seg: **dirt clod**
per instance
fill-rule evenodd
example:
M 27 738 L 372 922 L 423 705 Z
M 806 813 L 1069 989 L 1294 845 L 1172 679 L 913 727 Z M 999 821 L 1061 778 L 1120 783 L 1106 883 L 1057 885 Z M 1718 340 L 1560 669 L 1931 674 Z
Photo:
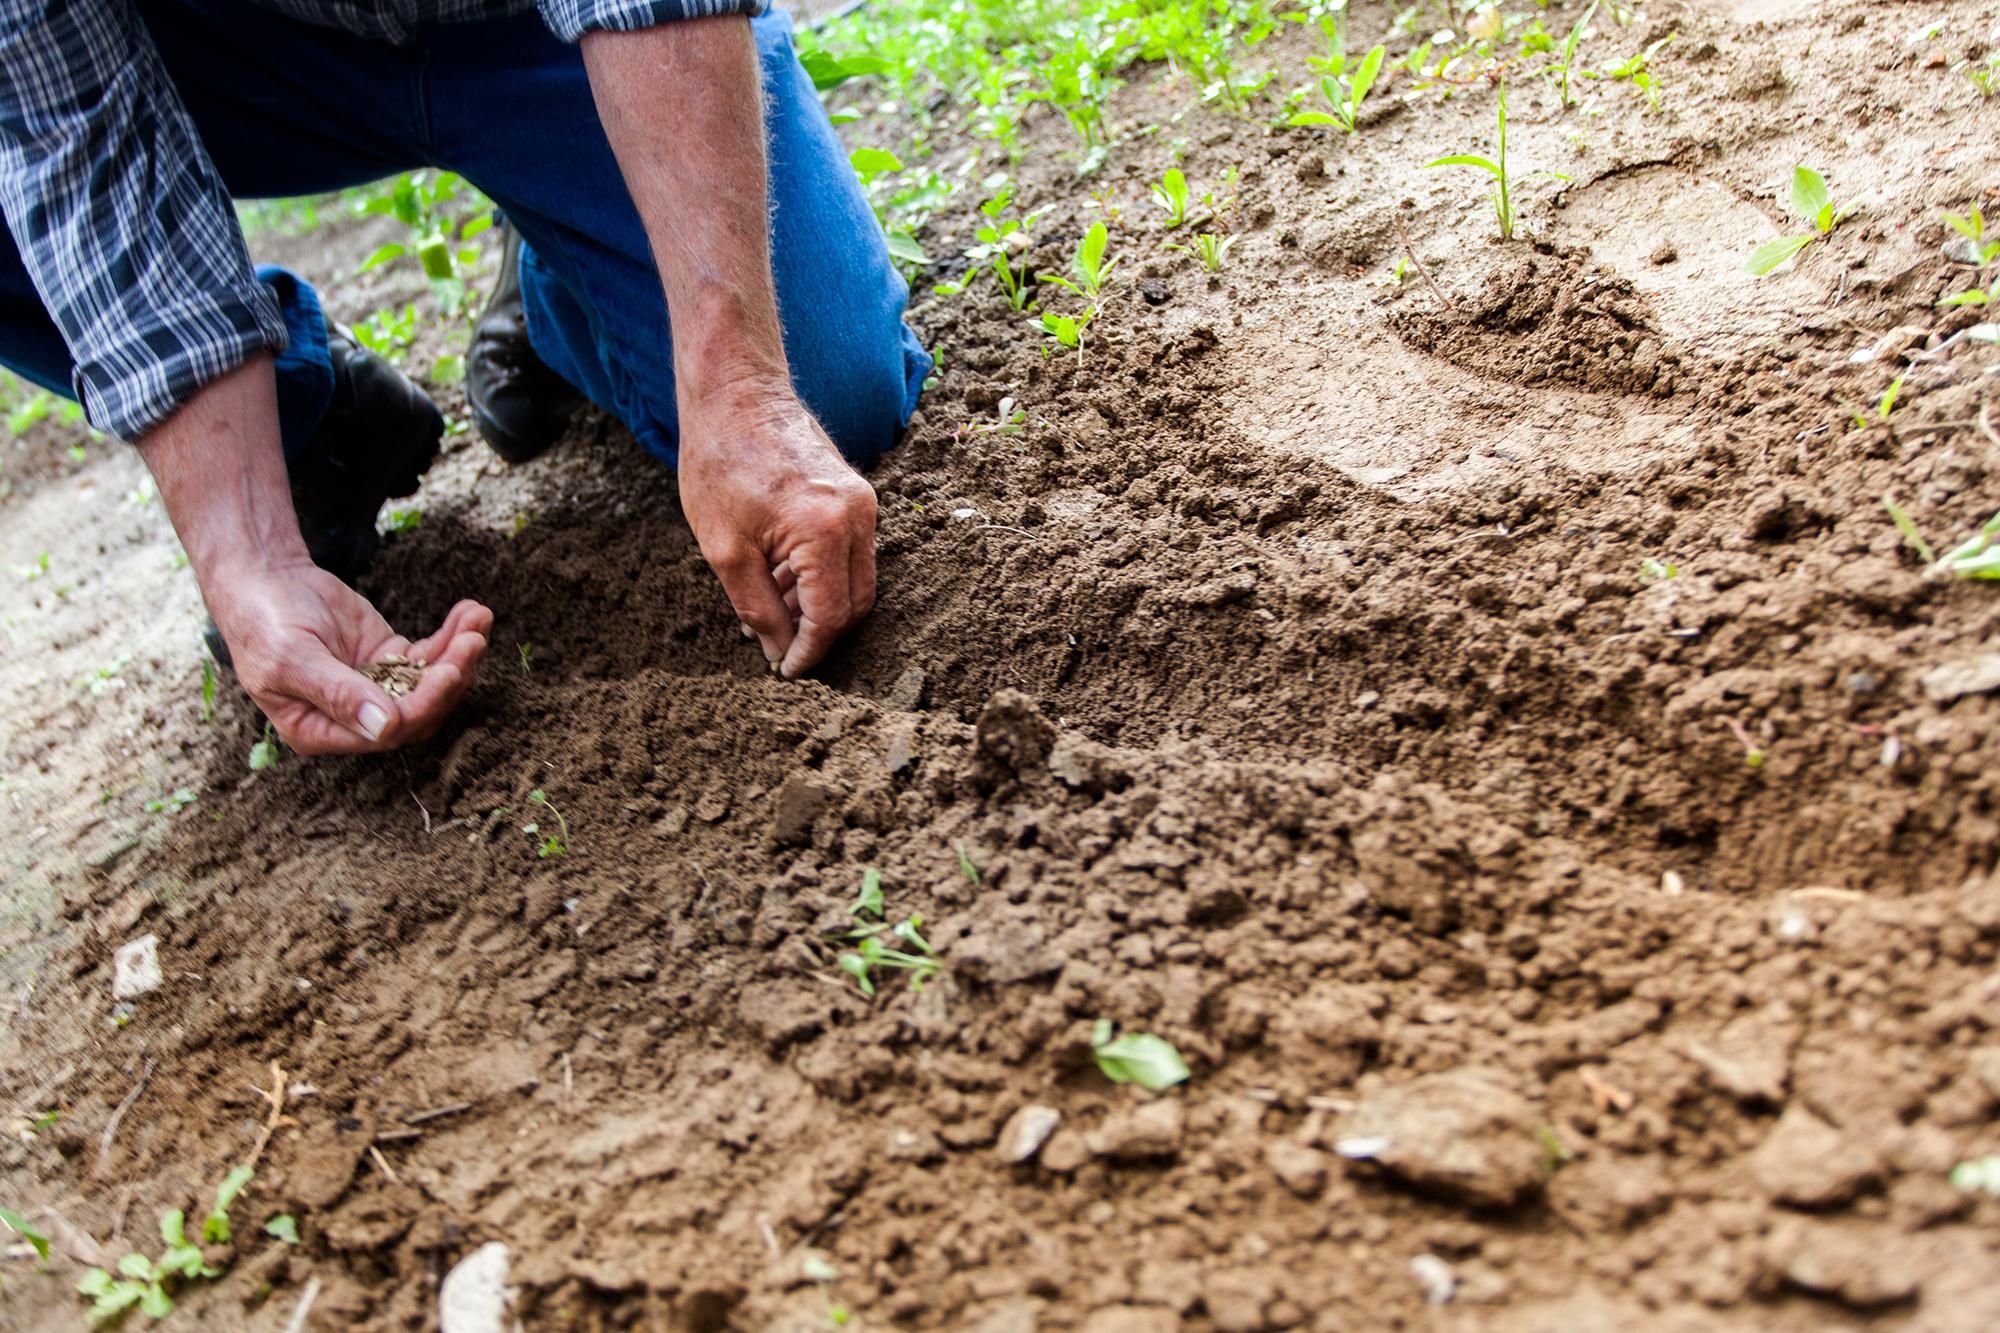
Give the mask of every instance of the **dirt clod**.
M 1339 1124 L 1342 1142 L 1371 1141 L 1377 1145 L 1364 1158 L 1426 1192 L 1480 1206 L 1507 1207 L 1542 1185 L 1542 1151 L 1535 1130 L 1539 1122 L 1533 1106 L 1495 1070 L 1465 1069 L 1420 1077 L 1376 1092 L 1362 1099 Z
M 1180 1099 L 1168 1098 L 1113 1112 L 1088 1137 L 1088 1146 L 1094 1155 L 1115 1160 L 1136 1160 L 1171 1156 L 1179 1151 L 1186 1121 L 1185 1109 Z
M 1776 1201 L 1808 1208 L 1825 1208 L 1843 1204 L 1877 1179 L 1883 1166 L 1879 1155 L 1862 1137 L 1842 1133 L 1799 1104 L 1790 1105 L 1750 1158 L 1755 1181 Z

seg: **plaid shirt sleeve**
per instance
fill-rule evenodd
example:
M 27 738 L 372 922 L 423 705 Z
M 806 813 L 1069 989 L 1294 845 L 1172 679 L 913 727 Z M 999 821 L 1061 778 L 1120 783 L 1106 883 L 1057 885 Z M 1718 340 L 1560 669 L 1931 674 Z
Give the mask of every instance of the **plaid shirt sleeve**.
M 200 387 L 235 368 L 260 349 L 282 350 L 286 333 L 276 297 L 255 275 L 227 193 L 143 24 L 128 0 L 0 0 L 0 206 L 29 273 L 76 361 L 75 385 L 92 423 L 107 433 L 132 441 L 163 420 Z
M 739 14 L 756 17 L 768 9 L 768 0 L 537 0 L 540 11 L 549 28 L 564 41 L 574 42 L 591 31 L 633 31 L 680 19 Z

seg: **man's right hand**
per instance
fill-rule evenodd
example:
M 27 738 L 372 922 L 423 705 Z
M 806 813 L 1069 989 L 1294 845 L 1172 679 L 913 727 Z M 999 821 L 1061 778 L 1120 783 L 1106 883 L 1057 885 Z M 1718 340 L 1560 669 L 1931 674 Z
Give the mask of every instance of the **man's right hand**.
M 231 571 L 215 581 L 209 607 L 229 647 L 237 679 L 289 747 L 302 754 L 357 753 L 388 750 L 432 735 L 462 698 L 487 647 L 493 613 L 471 600 L 457 603 L 435 635 L 415 643 L 395 633 L 374 607 L 340 580 L 307 562 L 296 561 L 273 568 Z M 393 697 L 357 669 L 392 655 L 426 662 L 419 684 L 405 696 Z

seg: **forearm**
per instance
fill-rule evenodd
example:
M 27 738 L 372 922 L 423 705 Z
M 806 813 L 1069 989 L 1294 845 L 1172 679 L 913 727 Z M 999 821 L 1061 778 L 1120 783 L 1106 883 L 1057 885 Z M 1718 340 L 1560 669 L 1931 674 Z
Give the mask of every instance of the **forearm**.
M 595 32 L 584 38 L 582 48 L 602 123 L 649 236 L 673 324 L 675 375 L 683 409 L 788 388 L 789 382 L 771 273 L 763 101 L 759 64 L 749 22 L 740 16 L 685 20 L 632 32 Z
M 269 354 L 258 354 L 234 371 L 206 385 L 138 443 L 139 451 L 152 473 L 168 513 L 206 593 L 213 597 L 225 581 L 217 576 L 248 561 L 266 567 L 309 561 L 291 500 L 280 438 L 273 366 Z

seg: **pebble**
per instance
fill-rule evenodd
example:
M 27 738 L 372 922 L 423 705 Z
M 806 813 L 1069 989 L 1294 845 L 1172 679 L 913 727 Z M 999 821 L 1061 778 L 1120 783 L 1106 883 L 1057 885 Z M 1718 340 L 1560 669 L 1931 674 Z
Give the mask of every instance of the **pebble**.
M 504 1243 L 495 1241 L 485 1244 L 457 1263 L 442 1281 L 439 1294 L 439 1319 L 442 1333 L 505 1333 L 505 1311 L 514 1294 L 506 1284 L 510 1263 L 510 1250 Z
M 113 995 L 116 1000 L 129 1000 L 146 994 L 158 988 L 164 980 L 157 954 L 158 936 L 150 933 L 122 945 L 114 955 Z
M 1517 1202 L 1543 1185 L 1542 1148 L 1536 1131 L 1540 1118 L 1532 1104 L 1496 1070 L 1469 1068 L 1428 1075 L 1366 1095 L 1340 1124 L 1337 1150 L 1344 1156 L 1369 1160 L 1421 1190 L 1476 1206 L 1505 1207 Z M 1366 1153 L 1354 1140 L 1369 1140 Z
M 1181 1100 L 1169 1098 L 1144 1104 L 1129 1110 L 1114 1112 L 1087 1139 L 1092 1155 L 1117 1160 L 1133 1160 L 1172 1156 L 1178 1151 L 1185 1126 L 1185 1111 Z
M 1002 1160 L 1010 1164 L 1022 1164 L 1033 1159 L 1061 1123 L 1061 1112 L 1047 1106 L 1033 1103 L 1020 1107 L 1003 1126 L 998 1139 L 997 1150 Z
M 1442 1306 L 1450 1302 L 1456 1292 L 1457 1282 L 1450 1265 L 1436 1255 L 1424 1253 L 1411 1258 L 1408 1266 L 1411 1275 L 1416 1281 L 1427 1305 Z
M 1948 703 L 1966 695 L 1989 692 L 2000 688 L 2000 654 L 1985 654 L 1980 656 L 1940 665 L 1927 672 L 1920 680 L 1927 697 L 1936 703 Z
M 1878 1153 L 1863 1141 L 1847 1136 L 1800 1105 L 1788 1108 L 1763 1142 L 1749 1155 L 1753 1178 L 1772 1198 L 1780 1202 L 1808 1208 L 1832 1207 L 1847 1202 L 1879 1176 L 1882 1164 Z

